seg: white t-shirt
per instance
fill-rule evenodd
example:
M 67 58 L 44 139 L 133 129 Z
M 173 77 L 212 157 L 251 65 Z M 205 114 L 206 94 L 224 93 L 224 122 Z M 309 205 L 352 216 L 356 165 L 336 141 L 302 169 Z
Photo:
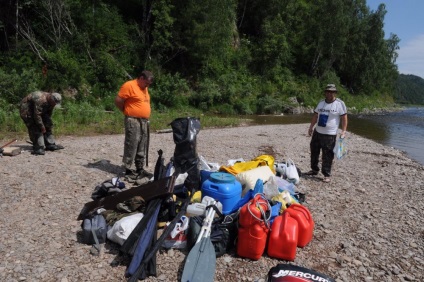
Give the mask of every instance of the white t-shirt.
M 320 101 L 314 111 L 314 112 L 318 114 L 318 120 L 316 130 L 319 133 L 329 135 L 336 135 L 339 127 L 340 121 L 340 116 L 347 114 L 347 110 L 344 102 L 340 99 L 336 98 L 337 99 L 330 103 L 326 103 L 324 99 Z

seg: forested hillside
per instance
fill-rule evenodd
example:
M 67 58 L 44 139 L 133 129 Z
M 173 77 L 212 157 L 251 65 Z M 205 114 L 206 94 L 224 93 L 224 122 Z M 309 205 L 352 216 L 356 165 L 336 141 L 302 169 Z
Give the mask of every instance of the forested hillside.
M 376 11 L 371 11 L 364 0 L 271 0 L 267 1 L 247 0 L 156 0 L 98 0 L 94 1 L 66 0 L 1 0 L 0 23 L 0 108 L 14 107 L 29 92 L 38 89 L 64 93 L 64 103 L 76 103 L 101 104 L 107 110 L 114 109 L 113 99 L 122 83 L 143 69 L 150 69 L 157 76 L 150 90 L 156 111 L 190 105 L 202 110 L 231 114 L 278 113 L 293 96 L 306 105 L 315 105 L 326 83 L 336 83 L 341 90 L 340 97 L 352 104 L 360 101 L 364 103 L 393 102 L 394 85 L 398 76 L 396 62 L 399 39 L 394 33 L 386 40 L 383 28 L 386 11 L 383 3 Z
M 420 77 L 413 75 L 408 75 L 400 74 L 396 84 L 395 98 L 398 103 L 411 104 L 417 104 L 424 105 L 424 79 Z

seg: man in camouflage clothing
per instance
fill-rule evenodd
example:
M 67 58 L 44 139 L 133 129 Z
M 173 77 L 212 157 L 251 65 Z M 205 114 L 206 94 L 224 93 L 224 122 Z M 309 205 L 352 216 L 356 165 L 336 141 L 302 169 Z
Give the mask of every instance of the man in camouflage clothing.
M 51 117 L 55 106 L 61 103 L 62 98 L 59 93 L 51 93 L 39 91 L 36 91 L 31 93 L 22 100 L 20 106 L 20 115 L 28 129 L 29 136 L 33 146 L 33 154 L 38 155 L 44 155 L 46 150 L 53 151 L 65 148 L 64 147 L 56 144 L 52 132 L 53 125 Z

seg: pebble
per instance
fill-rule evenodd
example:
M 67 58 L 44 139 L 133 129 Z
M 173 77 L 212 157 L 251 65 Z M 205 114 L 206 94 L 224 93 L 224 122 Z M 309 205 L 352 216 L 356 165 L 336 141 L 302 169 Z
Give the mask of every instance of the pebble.
M 321 182 L 322 174 L 315 177 L 302 177 L 297 189 L 306 193 L 305 205 L 311 212 L 315 223 L 314 238 L 305 248 L 297 248 L 295 261 L 291 262 L 270 258 L 265 254 L 257 261 L 241 258 L 233 250 L 217 259 L 214 280 L 226 282 L 246 281 L 265 282 L 268 270 L 279 263 L 290 263 L 316 270 L 331 277 L 340 282 L 384 281 L 388 282 L 413 281 L 424 281 L 423 259 L 424 239 L 424 202 L 422 190 L 424 179 L 424 167 L 406 156 L 403 152 L 382 145 L 349 132 L 347 139 L 349 153 L 343 160 L 334 162 L 332 181 L 327 184 Z M 91 194 L 95 186 L 121 172 L 124 135 L 114 135 L 75 137 L 71 136 L 61 137 L 56 140 L 66 149 L 39 156 L 32 156 L 24 139 L 16 143 L 25 149 L 20 155 L 0 158 L 1 193 L 0 206 L 4 216 L 0 218 L 0 281 L 118 281 L 128 281 L 124 274 L 131 258 L 120 256 L 118 245 L 108 241 L 100 257 L 90 255 L 90 246 L 79 243 L 80 222 L 76 219 L 84 203 L 91 201 Z M 249 160 L 263 154 L 270 154 L 263 148 L 272 148 L 277 161 L 291 157 L 301 171 L 309 171 L 309 146 L 310 138 L 305 135 L 306 124 L 289 125 L 268 125 L 200 130 L 196 140 L 198 154 L 204 157 L 207 161 L 224 165 L 227 160 L 241 158 Z M 148 277 L 143 281 L 179 281 L 188 251 L 173 249 L 157 252 L 157 277 Z M 153 172 L 157 157 L 156 152 L 162 148 L 166 163 L 172 158 L 175 147 L 172 133 L 152 133 L 150 142 L 149 171 Z

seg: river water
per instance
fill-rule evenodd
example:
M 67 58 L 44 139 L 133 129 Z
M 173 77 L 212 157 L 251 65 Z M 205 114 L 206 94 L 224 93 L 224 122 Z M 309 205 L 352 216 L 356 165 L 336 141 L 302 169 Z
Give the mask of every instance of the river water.
M 390 146 L 405 152 L 411 158 L 424 165 L 424 108 L 420 107 L 410 107 L 402 111 L 378 115 L 349 115 L 348 131 L 352 132 L 361 136 L 375 141 L 384 145 Z M 313 114 L 302 114 L 300 115 L 268 116 L 249 116 L 248 118 L 253 120 L 253 124 L 290 124 L 309 123 Z

